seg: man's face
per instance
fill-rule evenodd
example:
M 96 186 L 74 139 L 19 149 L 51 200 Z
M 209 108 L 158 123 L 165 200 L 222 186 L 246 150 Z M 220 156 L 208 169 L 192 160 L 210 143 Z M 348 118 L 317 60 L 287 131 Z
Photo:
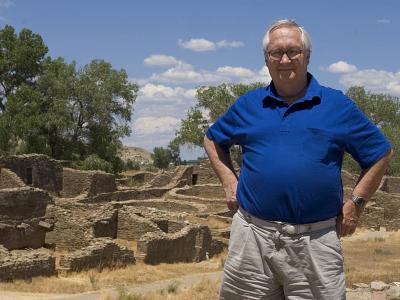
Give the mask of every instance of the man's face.
M 307 68 L 309 61 L 309 52 L 305 51 L 301 39 L 301 33 L 299 29 L 295 27 L 280 27 L 271 32 L 269 36 L 270 40 L 267 50 L 266 57 L 266 63 L 273 81 L 275 82 L 288 83 L 298 80 L 302 80 L 307 75 Z M 277 59 L 276 53 L 282 53 L 282 51 L 287 53 L 283 54 L 281 59 Z M 293 53 L 297 53 L 300 49 L 301 53 L 292 59 L 289 58 L 289 55 L 293 57 Z

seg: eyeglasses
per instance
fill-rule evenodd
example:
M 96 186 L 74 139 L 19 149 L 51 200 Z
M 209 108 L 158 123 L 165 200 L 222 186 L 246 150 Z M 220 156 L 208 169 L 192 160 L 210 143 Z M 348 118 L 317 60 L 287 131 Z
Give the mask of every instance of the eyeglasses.
M 281 49 L 273 50 L 268 52 L 270 59 L 277 61 L 281 61 L 284 54 L 286 54 L 289 59 L 292 60 L 296 59 L 302 54 L 303 50 L 298 48 L 291 48 L 285 51 Z

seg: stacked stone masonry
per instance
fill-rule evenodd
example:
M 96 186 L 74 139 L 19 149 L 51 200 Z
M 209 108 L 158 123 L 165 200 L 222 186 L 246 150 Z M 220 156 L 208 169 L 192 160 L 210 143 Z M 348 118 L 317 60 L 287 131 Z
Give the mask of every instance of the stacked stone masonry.
M 143 259 L 145 263 L 152 264 L 158 264 L 164 262 L 168 263 L 201 261 L 205 259 L 211 250 L 211 243 L 212 239 L 210 231 L 208 227 L 203 225 L 191 225 L 186 227 L 174 234 L 162 234 L 146 233 L 138 242 L 138 255 Z
M 117 188 L 114 175 L 103 172 L 97 171 L 84 171 L 67 168 L 64 168 L 63 173 L 63 188 L 61 194 L 62 197 L 67 198 L 71 198 L 76 197 L 80 195 L 92 196 L 104 193 L 110 193 L 115 192 Z
M 50 192 L 56 195 L 58 195 L 62 189 L 63 185 L 63 169 L 61 163 L 45 155 L 35 154 L 31 154 L 27 155 L 14 155 L 0 156 L 0 167 L 9 169 L 18 175 L 21 180 L 27 185 L 39 188 Z
M 0 190 L 0 244 L 10 250 L 14 249 L 33 248 L 37 248 L 42 247 L 45 243 L 45 233 L 52 230 L 52 225 L 47 222 L 45 216 L 47 206 L 52 200 L 48 192 L 39 189 L 27 187 L 19 188 L 4 189 Z
M 117 235 L 117 211 L 112 204 L 82 204 L 73 202 L 69 202 L 65 200 L 61 200 L 55 205 L 49 205 L 47 212 L 47 218 L 54 219 L 54 229 L 46 235 L 46 243 L 55 245 L 57 250 L 64 250 L 71 251 L 83 248 L 89 246 L 92 240 L 97 237 L 106 237 L 115 238 Z
M 62 255 L 60 259 L 60 267 L 64 270 L 77 272 L 94 268 L 98 269 L 120 267 L 135 263 L 134 252 L 123 246 L 120 246 L 108 239 L 97 239 L 92 245 L 76 251 L 67 255 Z
M 50 276 L 55 275 L 55 258 L 47 249 L 25 250 L 6 251 L 0 249 L 0 281 L 11 281 L 15 279 L 29 279 L 38 276 Z
M 25 187 L 26 185 L 17 174 L 6 168 L 0 168 L 0 189 L 11 188 L 21 187 Z

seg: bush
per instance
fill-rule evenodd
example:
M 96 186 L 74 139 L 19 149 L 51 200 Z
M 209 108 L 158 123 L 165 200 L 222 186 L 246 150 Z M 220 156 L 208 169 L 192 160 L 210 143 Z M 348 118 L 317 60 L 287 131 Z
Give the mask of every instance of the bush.
M 91 154 L 93 155 L 90 155 L 83 161 L 79 164 L 79 168 L 83 170 L 99 170 L 104 171 L 109 173 L 113 173 L 113 165 L 109 162 L 102 159 L 98 156 L 95 154 Z

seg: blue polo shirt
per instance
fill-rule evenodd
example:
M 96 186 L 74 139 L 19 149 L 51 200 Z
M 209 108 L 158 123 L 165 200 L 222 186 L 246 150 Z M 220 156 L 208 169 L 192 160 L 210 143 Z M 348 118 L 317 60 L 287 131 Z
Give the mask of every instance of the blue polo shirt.
M 288 106 L 278 95 L 272 83 L 266 87 L 253 90 L 240 97 L 208 130 L 206 134 L 208 138 L 215 141 L 227 152 L 232 144 L 242 145 L 243 157 L 237 191 L 237 197 L 241 207 L 250 213 L 263 219 L 302 224 L 325 220 L 339 214 L 343 204 L 343 191 L 341 177 L 341 169 L 344 151 L 350 153 L 363 169 L 370 167 L 387 153 L 391 146 L 379 130 L 358 108 L 355 103 L 340 91 L 322 86 L 308 73 L 309 82 L 305 96 Z

